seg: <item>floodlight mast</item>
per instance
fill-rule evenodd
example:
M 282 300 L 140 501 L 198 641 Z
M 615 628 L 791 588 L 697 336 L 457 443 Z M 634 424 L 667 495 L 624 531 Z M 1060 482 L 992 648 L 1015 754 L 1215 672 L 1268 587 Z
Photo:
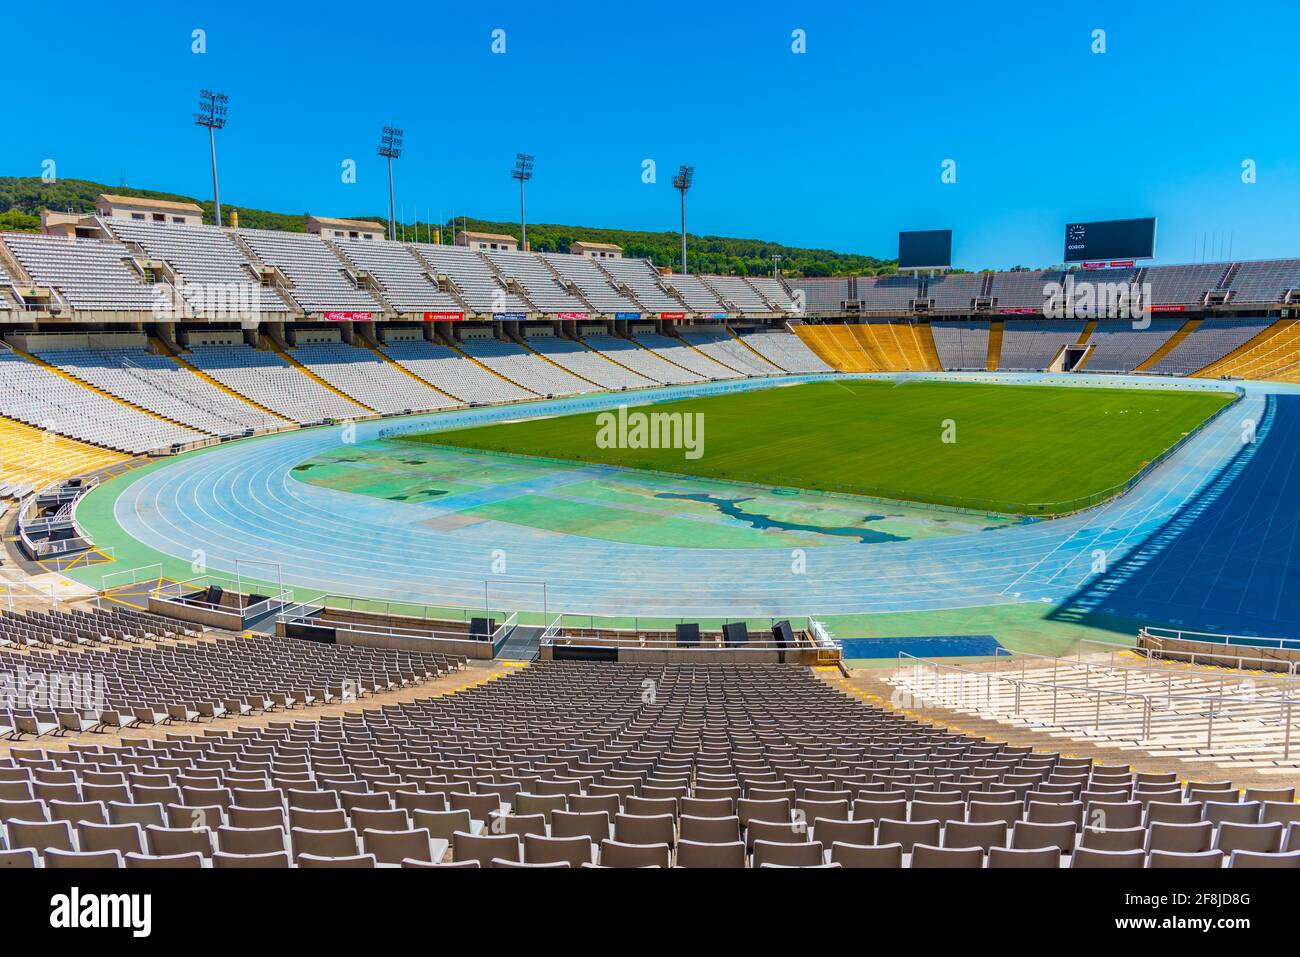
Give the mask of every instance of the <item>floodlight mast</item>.
M 193 114 L 195 124 L 208 128 L 210 140 L 210 151 L 214 196 L 214 209 L 216 226 L 223 226 L 215 147 L 215 131 L 224 128 L 227 119 L 228 97 L 225 93 L 218 93 L 205 89 L 200 89 L 198 110 Z
M 684 275 L 687 271 L 686 246 L 686 229 L 685 196 L 692 184 L 694 171 L 694 166 L 681 165 L 673 180 L 673 186 L 680 192 L 681 202 L 681 268 Z
M 521 235 L 520 244 L 521 250 L 527 250 L 525 203 L 525 197 L 524 184 L 532 177 L 535 157 L 531 154 L 518 153 L 510 177 L 519 181 L 520 193 L 520 207 Z
M 402 152 L 404 133 L 402 128 L 387 125 L 383 127 L 380 145 L 377 149 L 377 154 L 386 158 L 387 162 L 389 193 L 389 240 L 396 240 L 395 206 L 393 180 L 393 160 L 399 158 Z

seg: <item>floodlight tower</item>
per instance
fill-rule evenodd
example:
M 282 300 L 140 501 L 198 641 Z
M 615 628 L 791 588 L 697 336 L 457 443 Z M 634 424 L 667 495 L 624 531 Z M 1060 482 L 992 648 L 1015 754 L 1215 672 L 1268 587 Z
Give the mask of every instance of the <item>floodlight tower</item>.
M 785 257 L 781 254 L 775 253 L 772 255 L 774 272 L 773 274 L 775 278 L 779 278 L 779 263 Z
M 681 242 L 682 262 L 681 266 L 683 274 L 687 273 L 686 258 L 686 229 L 685 206 L 685 196 L 692 184 L 694 171 L 694 166 L 681 165 L 678 172 L 673 179 L 673 187 L 680 192 L 681 200 Z
M 392 163 L 401 156 L 404 130 L 387 124 L 383 129 L 380 144 L 377 149 L 377 154 L 387 159 L 390 207 L 389 226 L 390 240 L 396 240 L 395 212 Z
M 514 167 L 511 173 L 511 177 L 519 181 L 520 188 L 521 216 L 521 238 L 520 243 L 521 249 L 527 249 L 524 184 L 533 177 L 534 156 L 530 154 L 518 153 L 516 159 Z
M 195 124 L 208 128 L 210 139 L 210 149 L 214 196 L 215 221 L 217 226 L 223 226 L 220 200 L 215 145 L 215 131 L 224 128 L 227 116 L 228 98 L 225 93 L 216 93 L 207 89 L 200 89 L 198 110 L 193 114 Z

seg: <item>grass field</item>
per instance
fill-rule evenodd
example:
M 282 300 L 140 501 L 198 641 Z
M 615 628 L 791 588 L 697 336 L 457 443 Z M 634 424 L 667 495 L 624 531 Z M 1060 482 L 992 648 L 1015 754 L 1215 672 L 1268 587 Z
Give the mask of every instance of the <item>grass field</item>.
M 422 434 L 406 440 L 454 447 L 505 452 L 815 490 L 819 489 L 1009 512 L 1050 513 L 1113 489 L 1231 400 L 1229 394 L 964 383 L 853 381 L 810 384 L 641 406 L 628 412 L 699 414 L 702 438 L 697 458 L 682 448 L 634 448 L 635 431 L 618 432 L 623 444 L 608 448 L 613 426 L 592 413 Z

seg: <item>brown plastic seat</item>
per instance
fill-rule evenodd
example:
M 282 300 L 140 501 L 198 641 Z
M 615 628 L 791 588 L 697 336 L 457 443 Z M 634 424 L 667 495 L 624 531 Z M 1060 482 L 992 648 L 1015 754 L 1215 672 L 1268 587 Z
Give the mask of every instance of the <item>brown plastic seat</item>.
M 218 851 L 212 855 L 212 865 L 214 869 L 286 869 L 290 867 L 289 855 L 285 852 L 275 852 L 255 854 L 241 854 Z
M 1225 859 L 1223 852 L 1218 850 L 1195 852 L 1187 852 L 1165 851 L 1156 850 L 1149 853 L 1148 858 L 1148 868 L 1196 868 L 1217 869 L 1222 867 Z
M 912 848 L 911 867 L 918 868 L 952 869 L 950 868 L 978 869 L 983 867 L 984 851 L 981 847 L 937 847 L 918 843 Z
M 718 868 L 737 869 L 746 867 L 746 848 L 744 843 L 738 840 L 718 843 L 700 842 L 683 838 L 678 844 L 677 853 L 677 866 L 689 868 Z
M 740 822 L 738 816 L 722 817 L 699 817 L 683 814 L 678 820 L 680 836 L 681 840 L 710 844 L 722 844 L 741 841 Z
M 647 845 L 632 845 L 607 839 L 600 843 L 600 864 L 607 867 L 633 868 L 657 866 L 667 868 L 671 863 L 671 850 L 667 844 Z
M 1300 868 L 1300 851 L 1293 851 L 1276 853 L 1258 852 L 1246 850 L 1233 850 L 1229 866 L 1233 868 L 1264 868 L 1293 869 Z
M 119 869 L 125 867 L 122 855 L 117 851 L 97 851 L 75 852 L 47 849 L 43 855 L 45 868 L 96 869 Z
M 1144 868 L 1146 863 L 1146 852 L 1140 849 L 1132 850 L 1100 850 L 1080 847 L 1075 850 L 1071 860 L 1071 868 L 1116 868 L 1139 869 Z
M 823 844 L 819 841 L 792 843 L 757 840 L 753 844 L 753 866 L 758 867 L 768 864 L 777 864 L 796 867 L 820 866 L 824 863 Z
M 837 863 L 846 868 L 903 868 L 903 846 L 898 843 L 882 845 L 854 845 L 836 842 L 831 845 L 830 855 L 832 862 Z
M 882 844 L 898 843 L 902 845 L 904 853 L 910 853 L 915 843 L 923 843 L 938 847 L 941 842 L 941 823 L 934 820 L 909 822 L 886 819 L 881 819 L 877 826 L 877 843 Z
M 1061 859 L 1061 849 L 1056 846 L 1037 848 L 1015 848 L 993 847 L 988 852 L 988 868 L 1016 868 L 1055 869 L 1060 867 Z
M 1126 828 L 1104 828 L 1084 827 L 1078 845 L 1089 849 L 1113 851 L 1145 850 L 1147 831 L 1141 826 Z
M 523 849 L 522 840 L 518 834 L 507 834 L 474 835 L 464 832 L 458 832 L 453 835 L 452 844 L 452 854 L 455 861 L 477 860 L 482 867 L 489 867 L 493 859 L 500 858 L 510 860 L 523 861 Z
M 1224 823 L 1219 826 L 1214 846 L 1230 856 L 1235 851 L 1240 850 L 1258 853 L 1278 853 L 1281 849 L 1284 831 L 1284 825 L 1280 823 L 1262 824 L 1232 823 Z
M 569 863 L 571 867 L 578 868 L 584 864 L 593 862 L 595 846 L 590 837 L 585 835 L 574 837 L 549 837 L 537 834 L 524 835 L 524 862 L 541 864 L 562 861 Z

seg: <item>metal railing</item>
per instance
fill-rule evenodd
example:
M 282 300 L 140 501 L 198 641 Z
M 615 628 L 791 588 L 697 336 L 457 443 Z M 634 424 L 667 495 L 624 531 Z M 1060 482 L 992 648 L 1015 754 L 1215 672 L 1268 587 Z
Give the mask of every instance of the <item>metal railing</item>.
M 1300 700 L 1292 697 L 1262 697 L 1252 688 L 1246 695 L 1155 694 L 1018 677 L 993 670 L 979 671 L 922 658 L 900 651 L 894 681 L 902 691 L 901 676 L 907 672 L 908 689 L 923 701 L 998 719 L 998 715 L 1018 718 L 1026 723 L 1086 735 L 1100 735 L 1104 727 L 1137 745 L 1153 745 L 1153 727 L 1158 723 L 1183 723 L 1205 718 L 1204 748 L 1213 749 L 1216 719 L 1222 728 L 1224 722 L 1251 722 L 1275 737 L 1280 731 L 1280 743 L 1282 761 L 1290 761 L 1294 710 Z M 1025 691 L 1051 697 L 1050 712 L 1028 714 L 1024 706 Z M 1091 720 L 1061 719 L 1062 697 L 1070 704 L 1082 700 Z M 1102 713 L 1106 702 L 1129 704 L 1129 714 Z M 1190 731 L 1179 727 L 1178 748 L 1193 748 Z M 1234 745 L 1236 754 L 1269 750 L 1262 746 L 1250 747 L 1237 738 Z M 939 676 L 945 674 L 956 678 L 945 686 Z M 933 677 L 928 688 L 922 679 L 927 675 Z

